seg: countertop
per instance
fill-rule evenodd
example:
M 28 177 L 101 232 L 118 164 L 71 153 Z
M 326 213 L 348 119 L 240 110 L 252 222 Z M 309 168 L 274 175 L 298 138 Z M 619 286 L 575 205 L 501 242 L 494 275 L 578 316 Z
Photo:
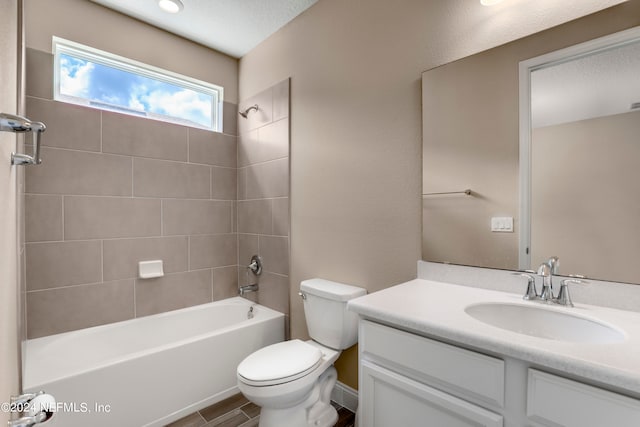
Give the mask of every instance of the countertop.
M 348 310 L 358 313 L 361 317 L 413 332 L 521 360 L 540 366 L 570 374 L 640 395 L 640 313 L 577 303 L 574 307 L 551 306 L 538 302 L 524 301 L 520 295 L 421 279 L 416 279 L 349 301 Z M 535 306 L 551 310 L 564 312 L 613 326 L 626 334 L 624 341 L 604 344 L 565 342 L 530 336 L 492 326 L 475 319 L 464 311 L 467 306 L 485 302 L 494 302 Z

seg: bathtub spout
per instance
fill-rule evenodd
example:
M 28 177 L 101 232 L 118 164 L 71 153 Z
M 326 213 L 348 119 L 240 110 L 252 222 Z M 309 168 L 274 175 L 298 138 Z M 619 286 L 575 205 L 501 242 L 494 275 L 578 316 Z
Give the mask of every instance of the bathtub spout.
M 259 290 L 257 282 L 256 284 L 253 284 L 242 286 L 239 288 L 239 294 L 240 296 L 244 296 L 247 293 L 252 292 L 256 292 Z

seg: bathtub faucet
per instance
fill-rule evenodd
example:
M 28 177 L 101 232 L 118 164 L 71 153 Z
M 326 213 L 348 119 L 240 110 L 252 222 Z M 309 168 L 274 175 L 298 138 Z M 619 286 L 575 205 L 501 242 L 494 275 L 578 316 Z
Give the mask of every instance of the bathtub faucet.
M 242 286 L 239 288 L 239 294 L 240 296 L 244 296 L 246 293 L 253 292 L 257 292 L 259 289 L 257 282 L 256 284 L 253 284 Z

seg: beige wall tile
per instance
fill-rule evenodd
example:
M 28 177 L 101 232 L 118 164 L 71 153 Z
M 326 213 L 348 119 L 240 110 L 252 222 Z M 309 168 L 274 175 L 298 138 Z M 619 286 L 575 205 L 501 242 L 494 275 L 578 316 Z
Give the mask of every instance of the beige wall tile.
M 103 244 L 103 267 L 104 281 L 138 277 L 138 261 L 162 260 L 165 274 L 188 271 L 188 239 L 185 235 L 176 237 L 167 237 L 105 240 Z
M 172 199 L 170 200 L 163 200 L 163 235 L 172 235 L 209 234 L 215 234 L 230 233 L 232 230 L 232 202 L 224 201 L 177 200 Z
M 103 152 L 170 160 L 187 161 L 187 128 L 182 126 L 144 118 L 140 118 L 116 113 L 102 112 L 103 140 Z
M 258 129 L 246 132 L 238 137 L 238 144 L 237 148 L 238 152 L 237 156 L 238 160 L 238 167 L 246 166 L 253 163 L 261 161 L 260 159 L 265 155 L 261 152 L 258 137 Z M 241 117 L 240 120 L 244 120 Z
M 31 292 L 27 293 L 28 329 L 28 339 L 110 323 L 134 318 L 133 294 L 134 290 L 134 280 L 125 281 L 110 282 L 94 285 L 86 285 Z
M 26 95 L 47 99 L 53 99 L 53 54 L 35 49 L 27 48 L 25 54 L 26 65 L 25 69 L 26 75 L 26 82 L 25 87 Z M 33 119 L 40 121 L 38 118 Z
M 260 276 L 258 299 L 259 303 L 282 313 L 287 314 L 289 313 L 289 281 L 288 277 L 266 272 Z
M 26 272 L 27 290 L 36 290 L 80 284 L 97 283 L 102 281 L 102 257 L 101 240 L 91 241 L 37 243 L 30 243 L 26 245 L 26 262 L 28 267 Z
M 230 266 L 228 267 L 215 268 L 213 271 L 213 300 L 215 301 L 238 296 L 238 266 Z
M 289 169 L 288 158 L 271 161 L 250 166 L 246 168 L 245 185 L 244 195 L 246 199 L 271 198 L 288 196 L 289 190 Z
M 278 198 L 272 200 L 273 218 L 273 234 L 281 236 L 289 236 L 289 198 Z
M 282 158 L 289 156 L 289 122 L 286 118 L 243 134 L 239 137 L 238 154 L 238 165 L 243 166 Z
M 136 317 L 144 316 L 206 303 L 212 301 L 212 270 L 207 269 L 190 272 L 171 274 L 157 279 L 136 280 Z
M 222 234 L 220 235 L 198 236 L 190 236 L 189 240 L 190 248 L 190 269 L 194 270 L 198 269 L 237 265 L 237 234 Z
M 263 259 L 263 267 L 265 271 L 286 275 L 289 275 L 289 244 L 288 237 L 266 236 L 259 236 L 259 252 Z
M 290 83 L 290 79 L 286 79 L 281 82 L 273 86 L 273 120 L 274 122 L 289 116 L 289 103 Z
M 258 105 L 258 111 L 253 110 L 249 113 L 247 118 L 238 117 L 238 131 L 240 136 L 247 132 L 269 123 L 272 121 L 272 89 L 269 88 L 250 98 L 239 103 L 239 111 L 243 111 L 256 104 Z
M 211 181 L 211 171 L 209 166 L 196 165 L 171 161 L 158 160 L 141 158 L 133 158 L 133 191 L 135 197 L 163 197 L 186 198 L 198 198 L 209 199 L 211 195 L 210 185 Z
M 232 231 L 236 234 L 238 230 L 237 223 L 237 211 L 238 202 L 233 200 L 232 205 Z
M 237 137 L 232 135 L 208 131 L 197 129 L 189 128 L 189 161 L 192 163 L 197 163 L 236 168 L 237 162 Z
M 40 241 L 56 241 L 63 240 L 63 217 L 62 196 L 36 195 L 26 195 L 24 212 L 25 214 L 25 238 L 27 242 Z
M 253 200 L 249 201 L 238 201 L 238 232 L 242 233 L 263 234 L 271 234 L 272 230 L 272 209 L 270 200 Z
M 250 234 L 238 234 L 238 251 L 239 255 L 238 264 L 243 267 L 249 265 L 252 255 L 259 255 L 259 236 Z
M 101 148 L 101 114 L 100 110 L 75 105 L 67 103 L 28 97 L 26 104 L 27 116 L 33 120 L 44 122 L 46 126 L 46 130 L 42 137 L 42 146 L 68 148 L 99 152 Z
M 289 156 L 289 121 L 286 117 L 258 129 L 258 138 L 262 154 L 264 157 L 257 161 L 261 161 L 272 160 Z
M 211 167 L 211 199 L 230 200 L 236 200 L 237 196 L 237 169 L 233 168 Z
M 132 167 L 130 158 L 126 157 L 51 148 L 43 148 L 41 154 L 43 161 L 37 168 L 30 168 L 26 170 L 26 192 L 31 193 L 118 196 L 131 196 Z
M 246 183 L 247 167 L 243 167 L 245 168 L 241 168 L 237 169 L 237 200 L 246 200 L 245 193 Z
M 238 133 L 238 105 L 234 103 L 227 102 L 223 102 L 223 133 L 231 135 L 237 135 Z
M 71 240 L 80 239 L 133 237 L 148 237 L 161 235 L 161 200 L 103 197 L 64 196 L 64 229 L 65 239 Z

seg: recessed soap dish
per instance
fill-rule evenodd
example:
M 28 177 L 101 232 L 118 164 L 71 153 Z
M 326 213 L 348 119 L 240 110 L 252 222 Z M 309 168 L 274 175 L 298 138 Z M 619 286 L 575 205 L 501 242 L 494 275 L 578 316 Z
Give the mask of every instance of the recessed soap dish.
M 139 261 L 139 278 L 143 279 L 147 279 L 160 277 L 164 276 L 163 267 L 163 260 L 151 260 L 149 261 Z

